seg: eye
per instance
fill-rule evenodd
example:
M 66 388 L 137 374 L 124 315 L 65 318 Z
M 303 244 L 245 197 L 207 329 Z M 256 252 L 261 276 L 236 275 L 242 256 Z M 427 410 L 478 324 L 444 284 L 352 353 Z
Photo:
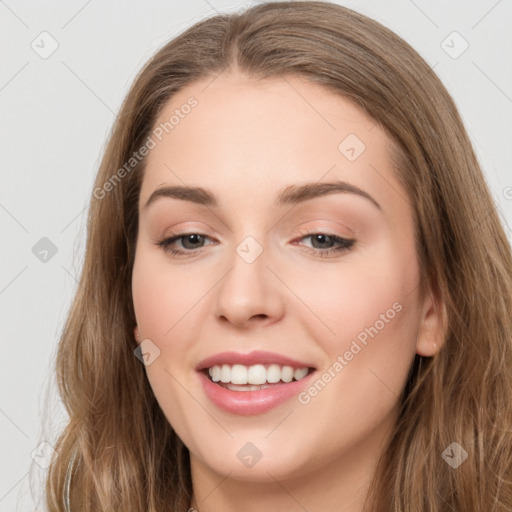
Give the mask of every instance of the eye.
M 312 248 L 307 251 L 314 255 L 318 255 L 321 257 L 325 257 L 350 250 L 355 245 L 355 240 L 343 238 L 336 235 L 318 232 L 320 233 L 312 233 L 306 234 L 299 240 L 304 240 L 310 238 L 312 243 Z
M 318 232 L 320 233 L 302 233 L 302 237 L 299 240 L 311 239 L 312 245 L 306 252 L 323 257 L 329 256 L 350 250 L 355 245 L 355 240 L 343 238 L 336 235 Z M 164 250 L 174 256 L 189 256 L 199 252 L 204 246 L 205 239 L 211 239 L 207 235 L 199 233 L 190 232 L 186 233 L 177 234 L 159 241 L 156 244 Z M 181 242 L 182 248 L 176 247 L 177 242 Z
M 209 238 L 207 235 L 196 233 L 182 233 L 170 237 L 157 242 L 157 245 L 167 252 L 173 255 L 182 255 L 193 252 L 197 252 L 197 250 L 201 248 L 201 242 L 204 242 L 204 239 Z M 183 240 L 182 245 L 186 250 L 175 248 L 175 243 L 180 240 Z

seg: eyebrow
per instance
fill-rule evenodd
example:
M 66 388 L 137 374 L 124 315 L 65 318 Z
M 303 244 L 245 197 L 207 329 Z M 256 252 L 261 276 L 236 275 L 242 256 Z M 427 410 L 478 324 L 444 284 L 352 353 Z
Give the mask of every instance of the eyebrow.
M 381 211 L 382 209 L 379 203 L 367 192 L 349 183 L 342 181 L 333 181 L 322 183 L 308 183 L 300 185 L 290 185 L 281 190 L 277 196 L 274 203 L 276 207 L 282 207 L 288 205 L 295 205 L 311 199 L 337 193 L 349 193 L 357 195 L 368 200 Z M 219 208 L 219 201 L 213 192 L 201 187 L 177 186 L 165 186 L 155 190 L 149 198 L 144 207 L 146 209 L 157 200 L 163 198 L 169 198 L 183 200 L 214 208 Z

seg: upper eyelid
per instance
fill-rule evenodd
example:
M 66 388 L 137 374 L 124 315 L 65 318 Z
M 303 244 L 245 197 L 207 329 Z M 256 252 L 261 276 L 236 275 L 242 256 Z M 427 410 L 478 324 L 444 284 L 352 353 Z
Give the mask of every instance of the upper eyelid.
M 342 240 L 349 241 L 355 241 L 355 238 L 351 235 L 347 236 L 340 234 L 335 233 L 327 229 L 306 229 L 302 230 L 299 230 L 299 236 L 294 238 L 293 241 L 301 240 L 305 238 L 311 237 L 316 234 L 324 234 L 328 236 Z M 211 240 L 216 238 L 212 236 L 199 230 L 192 230 L 190 231 L 178 232 L 174 234 L 170 234 L 162 238 L 162 241 L 172 240 L 177 241 L 189 235 L 196 234 Z
M 307 236 L 317 234 L 324 234 L 332 236 L 336 236 L 340 238 L 350 238 L 354 234 L 342 234 L 336 233 L 332 230 L 327 228 L 308 228 L 306 229 L 298 229 L 299 235 Z M 188 235 L 197 234 L 201 236 L 211 238 L 215 238 L 215 236 L 204 231 L 199 229 L 195 230 L 193 229 L 191 230 L 179 231 L 171 233 L 162 237 L 164 239 L 184 237 Z
M 343 238 L 350 238 L 358 235 L 359 229 L 351 228 L 347 225 L 338 221 L 328 221 L 340 226 L 336 228 L 324 226 L 313 226 L 305 227 L 301 226 L 295 229 L 300 233 L 313 234 L 318 233 L 329 234 L 333 236 L 337 236 Z M 182 228 L 171 229 L 169 235 L 162 235 L 162 237 L 167 238 L 175 236 L 184 236 L 190 234 L 198 234 L 215 238 L 213 231 L 210 227 L 207 228 L 191 226 L 186 226 Z M 303 223 L 305 224 L 319 222 L 325 222 L 325 219 L 314 219 Z

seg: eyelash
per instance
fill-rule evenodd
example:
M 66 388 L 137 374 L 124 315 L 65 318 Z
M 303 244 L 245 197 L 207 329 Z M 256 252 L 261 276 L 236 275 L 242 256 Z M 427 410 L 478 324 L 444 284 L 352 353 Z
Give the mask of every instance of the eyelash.
M 333 242 L 340 245 L 336 248 L 321 249 L 311 248 L 306 252 L 308 252 L 316 256 L 325 257 L 335 253 L 342 253 L 348 251 L 353 248 L 355 241 L 354 239 L 347 239 L 332 234 L 321 232 L 308 232 L 304 233 L 300 232 L 302 236 L 299 240 L 312 237 L 316 235 L 327 235 Z M 172 248 L 172 245 L 178 240 L 191 235 L 198 235 L 205 238 L 209 238 L 208 236 L 198 232 L 184 232 L 186 233 L 175 234 L 168 238 L 167 238 L 155 243 L 165 251 L 174 256 L 179 256 L 194 253 L 198 253 L 203 248 L 186 250 L 180 250 Z

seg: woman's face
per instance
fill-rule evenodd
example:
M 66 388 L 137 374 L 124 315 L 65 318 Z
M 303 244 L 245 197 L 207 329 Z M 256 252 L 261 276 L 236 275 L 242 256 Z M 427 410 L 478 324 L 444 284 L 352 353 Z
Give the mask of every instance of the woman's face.
M 296 76 L 255 82 L 238 73 L 193 83 L 170 100 L 155 124 L 140 195 L 138 236 L 133 276 L 133 299 L 143 352 L 149 353 L 146 365 L 148 379 L 165 416 L 190 450 L 193 470 L 252 481 L 300 477 L 324 467 L 352 469 L 372 466 L 397 417 L 399 401 L 415 354 L 432 355 L 437 323 L 431 299 L 419 297 L 419 269 L 414 240 L 413 210 L 391 166 L 387 137 L 379 125 L 347 100 Z M 181 235 L 164 247 L 158 243 Z

